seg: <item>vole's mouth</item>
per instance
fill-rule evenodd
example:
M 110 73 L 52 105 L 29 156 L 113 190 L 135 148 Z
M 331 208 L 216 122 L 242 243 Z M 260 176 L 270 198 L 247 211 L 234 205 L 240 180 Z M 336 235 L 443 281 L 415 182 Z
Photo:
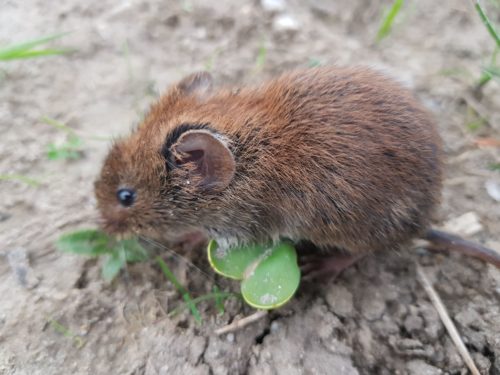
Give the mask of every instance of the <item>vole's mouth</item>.
M 102 215 L 98 222 L 99 227 L 107 234 L 117 238 L 119 240 L 129 239 L 136 236 L 137 234 L 126 221 L 127 220 L 121 219 L 108 218 L 103 216 Z

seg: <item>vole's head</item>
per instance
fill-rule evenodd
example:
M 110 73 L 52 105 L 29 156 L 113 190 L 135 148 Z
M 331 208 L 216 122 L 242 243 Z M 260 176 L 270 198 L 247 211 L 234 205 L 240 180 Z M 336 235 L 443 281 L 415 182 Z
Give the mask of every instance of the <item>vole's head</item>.
M 115 143 L 106 158 L 99 177 L 95 183 L 95 192 L 104 230 L 111 234 L 117 235 L 158 233 L 165 235 L 187 231 L 200 225 L 200 220 L 214 207 L 211 207 L 232 181 L 235 170 L 235 162 L 232 154 L 228 147 L 228 140 L 212 128 L 210 123 L 201 122 L 193 114 L 194 120 L 190 121 L 190 108 L 200 105 L 200 95 L 205 95 L 211 86 L 210 76 L 206 73 L 198 73 L 187 77 L 169 90 L 151 110 L 143 122 L 131 136 Z

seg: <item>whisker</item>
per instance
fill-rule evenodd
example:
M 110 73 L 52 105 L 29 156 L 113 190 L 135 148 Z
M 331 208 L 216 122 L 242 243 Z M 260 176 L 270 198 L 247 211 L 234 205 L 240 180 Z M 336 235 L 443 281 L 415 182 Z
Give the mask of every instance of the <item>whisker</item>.
M 171 249 L 167 248 L 164 244 L 162 244 L 155 240 L 139 235 L 139 238 L 149 244 L 166 252 L 178 260 L 185 262 L 189 266 L 193 268 L 210 281 L 216 286 L 220 289 L 222 289 L 215 281 L 214 277 L 194 264 L 192 261 Z

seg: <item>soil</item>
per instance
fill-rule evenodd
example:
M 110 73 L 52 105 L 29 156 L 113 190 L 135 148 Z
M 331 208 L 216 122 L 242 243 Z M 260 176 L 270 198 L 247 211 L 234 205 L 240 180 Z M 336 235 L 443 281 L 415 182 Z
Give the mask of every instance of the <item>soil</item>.
M 487 84 L 480 99 L 470 93 L 495 45 L 469 3 L 457 0 L 407 2 L 390 35 L 378 44 L 374 42 L 382 11 L 389 1 L 264 1 L 260 2 L 198 1 L 95 0 L 58 2 L 5 0 L 0 4 L 0 44 L 18 42 L 60 31 L 72 32 L 53 44 L 76 49 L 63 56 L 1 63 L 0 92 L 0 174 L 25 175 L 41 182 L 37 187 L 18 181 L 0 181 L 0 374 L 464 374 L 468 372 L 415 273 L 419 262 L 433 283 L 482 374 L 500 374 L 500 269 L 454 254 L 432 254 L 422 250 L 382 253 L 366 258 L 333 281 L 302 285 L 293 301 L 259 321 L 233 333 L 216 337 L 214 330 L 253 312 L 236 299 L 229 300 L 222 315 L 209 303 L 199 304 L 204 322 L 198 325 L 188 311 L 171 318 L 165 313 L 182 304 L 181 298 L 153 261 L 131 266 L 110 284 L 100 274 L 101 261 L 58 252 L 53 243 L 62 232 L 97 226 L 92 183 L 109 146 L 107 141 L 85 138 L 82 159 L 66 161 L 47 160 L 47 145 L 63 142 L 67 134 L 40 121 L 43 115 L 61 121 L 85 136 L 117 137 L 139 122 L 148 105 L 169 85 L 192 71 L 210 68 L 218 83 L 242 84 L 260 81 L 287 69 L 318 64 L 364 64 L 380 68 L 409 86 L 435 115 L 446 144 L 447 170 L 439 224 L 473 211 L 481 224 L 467 237 L 498 249 L 500 242 L 500 205 L 484 186 L 499 186 L 500 172 L 490 168 L 500 161 L 499 147 L 478 147 L 474 140 L 500 137 L 500 86 L 497 80 Z M 165 259 L 194 296 L 210 292 L 214 278 L 201 249 L 182 260 L 164 253 Z M 216 277 L 214 282 L 227 290 L 238 290 L 236 284 Z M 486 1 L 493 21 L 500 22 L 500 11 Z M 476 111 L 486 119 L 472 130 Z

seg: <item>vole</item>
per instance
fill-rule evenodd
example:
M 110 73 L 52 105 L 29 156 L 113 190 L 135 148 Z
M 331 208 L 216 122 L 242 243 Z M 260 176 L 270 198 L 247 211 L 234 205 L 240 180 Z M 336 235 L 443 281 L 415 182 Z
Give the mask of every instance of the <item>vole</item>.
M 192 74 L 173 86 L 151 108 L 144 120 L 130 136 L 117 141 L 112 147 L 95 184 L 95 191 L 104 229 L 111 234 L 173 235 L 199 230 L 225 247 L 247 243 L 265 243 L 285 238 L 298 243 L 311 243 L 325 253 L 339 248 L 354 259 L 360 254 L 383 250 L 396 250 L 415 238 L 424 237 L 442 247 L 450 245 L 500 266 L 500 256 L 486 249 L 430 228 L 431 218 L 440 200 L 443 164 L 442 140 L 430 115 L 408 90 L 379 72 L 366 68 L 322 67 L 290 72 L 259 86 L 237 89 L 213 89 L 211 75 L 205 72 Z

